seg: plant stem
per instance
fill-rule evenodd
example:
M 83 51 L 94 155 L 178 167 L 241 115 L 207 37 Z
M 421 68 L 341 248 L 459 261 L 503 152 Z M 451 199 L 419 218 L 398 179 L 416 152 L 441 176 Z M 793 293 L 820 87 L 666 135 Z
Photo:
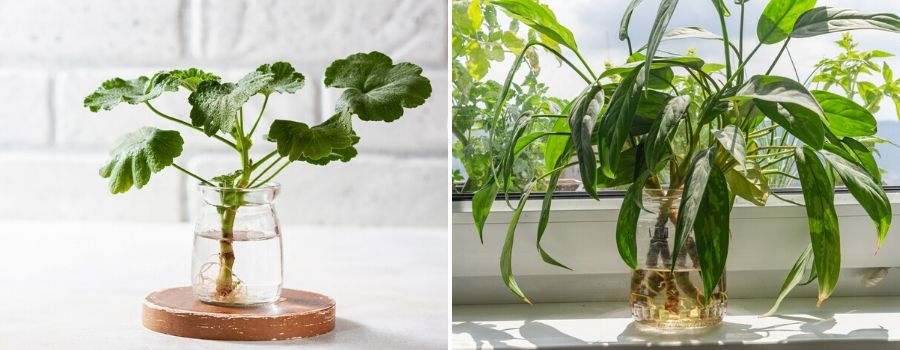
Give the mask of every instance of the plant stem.
M 233 243 L 234 233 L 233 229 L 234 223 L 236 217 L 237 207 L 225 207 L 222 218 L 222 238 L 219 242 L 220 246 L 220 252 L 219 256 L 220 266 L 219 273 L 216 280 L 216 293 L 221 297 L 226 297 L 232 293 L 234 289 L 233 276 L 233 269 L 235 258 L 233 247 Z
M 269 153 L 259 160 L 255 162 L 254 163 L 251 167 L 251 171 L 254 171 L 265 162 L 273 156 L 277 154 L 277 150 L 273 150 L 273 151 Z
M 573 50 L 573 51 L 584 66 L 592 78 L 596 81 L 597 79 L 596 75 L 595 75 L 588 64 L 582 56 L 579 51 L 577 51 Z
M 730 44 L 728 33 L 723 11 L 716 6 L 719 18 L 723 36 L 724 50 L 725 54 L 726 70 L 726 75 L 729 79 L 732 75 L 731 57 Z
M 269 95 L 265 95 L 264 101 L 258 116 L 251 129 L 248 135 L 247 134 L 247 138 L 251 138 L 255 131 L 262 117 L 267 105 L 268 99 L 269 101 Z
M 756 155 L 748 155 L 747 158 L 750 159 L 754 159 L 765 158 L 784 155 L 791 154 L 795 153 L 793 152 L 795 151 L 782 151 L 784 152 L 779 152 L 771 153 Z
M 786 49 L 789 43 L 791 38 L 789 36 L 785 41 L 776 57 L 768 69 L 765 74 L 768 75 L 771 73 L 775 66 Z
M 212 186 L 216 186 L 213 184 L 209 181 L 193 173 L 182 167 L 177 164 L 173 163 L 172 166 L 190 176 L 207 185 Z
M 276 176 L 287 166 L 293 162 L 291 161 L 287 161 L 289 162 L 286 162 L 280 167 L 270 176 L 261 182 L 255 185 L 251 186 L 251 188 L 257 188 L 267 183 Z
M 274 161 L 270 164 L 252 180 L 250 181 L 251 187 L 253 183 L 254 184 L 275 165 L 283 159 L 285 157 L 279 157 Z
M 154 113 L 163 118 L 204 133 L 203 129 L 196 127 L 191 124 L 177 118 L 172 117 L 161 112 L 155 108 L 148 101 L 144 103 L 154 112 Z M 237 149 L 235 144 L 225 139 L 218 135 L 213 134 L 212 137 L 213 137 L 229 146 L 234 149 Z

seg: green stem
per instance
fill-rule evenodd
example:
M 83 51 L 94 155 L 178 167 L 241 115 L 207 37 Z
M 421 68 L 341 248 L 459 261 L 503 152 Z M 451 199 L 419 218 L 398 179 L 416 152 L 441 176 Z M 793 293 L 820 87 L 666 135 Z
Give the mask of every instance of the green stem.
M 257 128 L 258 125 L 262 117 L 267 105 L 267 103 L 269 99 L 269 95 L 265 95 L 264 101 L 258 116 L 251 129 L 248 135 L 247 134 L 247 138 L 251 138 Z
M 726 70 L 726 75 L 729 79 L 732 75 L 731 57 L 730 44 L 728 33 L 723 11 L 717 5 L 716 7 L 718 14 L 723 35 L 724 50 L 725 54 Z
M 765 74 L 768 75 L 771 73 L 775 66 L 786 49 L 789 43 L 791 38 L 789 36 L 785 41 L 776 57 L 768 69 Z
M 273 156 L 277 154 L 277 150 L 273 150 L 273 151 L 269 153 L 259 160 L 255 162 L 254 163 L 251 167 L 251 171 L 254 171 L 265 162 Z
M 556 56 L 560 59 L 576 72 L 586 83 L 591 84 L 592 80 L 590 79 L 570 61 L 560 53 L 549 46 L 543 43 L 537 42 L 531 42 L 530 45 L 536 45 L 542 47 Z M 581 56 L 576 51 L 576 55 L 580 58 Z M 527 50 L 528 46 L 524 49 Z M 591 70 L 588 68 L 589 72 Z
M 251 187 L 253 183 L 254 184 L 275 165 L 283 159 L 285 157 L 279 157 L 274 161 L 270 164 L 261 172 L 251 181 L 250 180 Z
M 235 258 L 232 241 L 234 237 L 234 233 L 233 229 L 237 211 L 237 207 L 225 207 L 222 216 L 222 238 L 219 242 L 220 246 L 220 252 L 219 256 L 220 266 L 218 275 L 216 281 L 216 293 L 219 297 L 224 298 L 228 297 L 234 290 L 235 285 L 233 281 L 233 269 Z
M 155 108 L 148 101 L 144 103 L 154 112 L 154 113 L 163 118 L 169 120 L 187 127 L 201 132 L 205 134 L 204 130 L 198 127 L 196 127 L 184 121 L 177 118 L 172 117 L 161 112 Z M 211 136 L 222 142 L 226 144 L 231 148 L 236 149 L 236 145 L 233 143 L 215 134 Z
M 792 154 L 796 151 L 782 151 L 784 152 L 779 152 L 763 154 L 759 155 L 750 155 L 746 157 L 749 159 L 756 159 L 765 158 L 790 154 Z
M 289 162 L 286 162 L 280 167 L 270 176 L 264 180 L 259 183 L 252 186 L 250 187 L 253 188 L 257 188 L 267 183 L 280 173 L 285 167 L 292 163 L 292 161 L 287 161 Z
M 596 75 L 595 75 L 588 64 L 582 56 L 579 51 L 577 51 L 573 50 L 573 51 L 584 66 L 587 70 L 591 77 L 596 81 L 597 79 Z
M 173 163 L 172 166 L 190 176 L 198 180 L 202 183 L 211 186 L 216 186 L 213 184 L 209 181 L 193 173 L 182 167 L 177 164 Z

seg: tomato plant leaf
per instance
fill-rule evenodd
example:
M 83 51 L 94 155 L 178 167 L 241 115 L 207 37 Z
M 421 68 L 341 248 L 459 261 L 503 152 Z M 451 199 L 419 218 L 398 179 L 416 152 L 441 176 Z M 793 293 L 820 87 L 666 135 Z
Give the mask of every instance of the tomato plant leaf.
M 835 288 L 840 274 L 840 237 L 838 221 L 834 205 L 834 188 L 833 183 L 815 151 L 807 146 L 796 148 L 795 155 L 796 165 L 800 180 L 807 213 L 810 237 L 813 249 L 818 279 L 819 292 L 817 306 L 821 305 L 831 294 Z
M 803 38 L 838 32 L 865 29 L 882 30 L 896 33 L 900 33 L 900 17 L 891 13 L 867 13 L 852 9 L 825 7 L 816 7 L 802 14 L 796 22 L 789 36 L 796 38 Z
M 177 131 L 163 130 L 150 127 L 143 127 L 136 131 L 125 135 L 119 139 L 110 153 L 110 159 L 100 170 L 101 177 L 110 179 L 109 185 L 110 191 L 114 194 L 126 192 L 133 186 L 139 189 L 148 183 L 152 173 L 156 173 L 168 166 L 173 164 L 173 160 L 182 153 L 183 139 Z
M 335 61 L 326 69 L 324 83 L 327 87 L 346 88 L 335 105 L 338 111 L 348 108 L 362 120 L 371 121 L 394 121 L 402 116 L 405 108 L 412 108 L 422 105 L 431 94 L 432 88 L 428 79 L 421 75 L 422 70 L 419 66 L 409 63 L 393 64 L 391 58 L 379 52 L 374 51 L 369 53 L 360 53 Z
M 213 80 L 207 80 L 200 83 L 195 91 L 189 96 L 188 100 L 192 107 L 190 116 L 193 126 L 202 127 L 207 136 L 211 136 L 221 131 L 227 134 L 231 132 L 235 124 L 236 118 L 244 103 L 271 83 L 273 79 L 273 74 L 255 71 L 246 75 L 236 83 L 223 83 Z
M 541 4 L 531 0 L 492 0 L 491 4 L 499 6 L 513 18 L 530 27 L 553 40 L 577 52 L 577 45 L 575 41 L 574 36 L 570 30 L 558 22 L 555 15 L 547 5 Z

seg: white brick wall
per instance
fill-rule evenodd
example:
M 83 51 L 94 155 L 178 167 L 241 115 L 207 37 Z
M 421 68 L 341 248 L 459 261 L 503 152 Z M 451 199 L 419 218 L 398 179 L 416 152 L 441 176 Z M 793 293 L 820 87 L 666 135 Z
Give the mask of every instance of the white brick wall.
M 435 90 L 426 104 L 395 123 L 355 123 L 361 138 L 360 155 L 350 163 L 323 167 L 294 164 L 278 177 L 284 188 L 277 207 L 284 223 L 366 226 L 445 226 L 447 222 L 447 75 L 446 71 L 447 3 L 442 0 L 285 0 L 247 1 L 169 0 L 145 1 L 87 0 L 0 0 L 0 130 L 0 183 L 5 184 L 0 209 L 0 219 L 190 221 L 198 203 L 193 181 L 171 168 L 154 175 L 146 188 L 113 197 L 97 173 L 115 139 L 144 125 L 179 130 L 186 139 L 185 154 L 176 161 L 207 177 L 236 168 L 237 158 L 206 137 L 159 118 L 142 106 L 122 105 L 112 111 L 91 112 L 82 107 L 82 99 L 106 79 L 116 77 L 131 78 L 164 69 L 195 67 L 208 69 L 234 81 L 260 64 L 286 59 L 307 77 L 306 87 L 297 94 L 272 96 L 256 140 L 258 154 L 272 149 L 261 137 L 273 119 L 280 118 L 316 123 L 330 115 L 338 92 L 323 88 L 321 77 L 329 62 L 355 52 L 382 51 L 400 61 L 410 61 L 423 67 Z M 185 117 L 189 109 L 185 92 L 162 97 L 153 103 L 168 114 Z M 251 115 L 261 106 L 261 97 L 247 105 Z

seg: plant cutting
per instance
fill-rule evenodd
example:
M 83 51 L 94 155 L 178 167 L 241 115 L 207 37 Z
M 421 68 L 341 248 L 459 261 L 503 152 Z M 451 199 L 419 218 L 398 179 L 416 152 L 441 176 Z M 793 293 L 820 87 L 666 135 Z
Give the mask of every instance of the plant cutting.
M 324 83 L 327 87 L 343 89 L 332 116 L 320 124 L 312 126 L 302 122 L 286 119 L 274 120 L 264 135 L 259 129 L 269 100 L 277 95 L 297 93 L 304 85 L 305 79 L 290 63 L 282 62 L 262 65 L 236 82 L 225 82 L 217 75 L 198 69 L 163 71 L 129 80 L 118 78 L 109 79 L 84 99 L 84 105 L 92 111 L 110 110 L 122 104 L 143 105 L 155 116 L 176 124 L 191 132 L 201 133 L 234 153 L 241 167 L 231 172 L 207 179 L 176 162 L 183 150 L 184 141 L 179 131 L 144 127 L 121 138 L 110 153 L 110 159 L 100 170 L 100 176 L 109 179 L 109 190 L 115 194 L 145 186 L 154 174 L 171 167 L 200 182 L 200 192 L 205 204 L 197 220 L 193 264 L 193 290 L 200 301 L 227 306 L 237 306 L 270 303 L 279 299 L 282 279 L 280 227 L 272 204 L 280 186 L 271 181 L 289 165 L 300 162 L 323 166 L 335 161 L 348 162 L 358 154 L 354 146 L 361 140 L 353 130 L 353 120 L 391 122 L 403 116 L 405 110 L 421 106 L 432 92 L 429 80 L 421 75 L 421 68 L 411 63 L 393 63 L 391 58 L 378 52 L 356 54 L 334 61 L 325 71 Z M 187 102 L 191 107 L 189 116 L 174 116 L 157 109 L 152 100 L 163 94 L 184 89 L 190 92 Z M 253 146 L 261 141 L 271 144 L 273 149 L 259 157 L 252 156 Z M 253 98 L 263 100 L 259 111 L 245 111 L 244 105 Z
M 730 238 L 729 218 L 736 196 L 761 207 L 773 197 L 806 208 L 810 243 L 789 273 L 773 308 L 799 283 L 818 282 L 818 307 L 832 294 L 839 278 L 841 257 L 839 224 L 834 205 L 834 185 L 841 181 L 873 221 L 875 232 L 874 248 L 882 246 L 893 216 L 870 145 L 877 128 L 872 112 L 849 97 L 824 90 L 810 90 L 797 79 L 770 74 L 791 44 L 800 44 L 804 38 L 864 28 L 900 33 L 900 17 L 889 13 L 871 13 L 820 6 L 813 0 L 770 0 L 756 23 L 756 44 L 745 46 L 745 1 L 738 0 L 732 5 L 720 0 L 702 3 L 720 19 L 719 34 L 699 27 L 667 28 L 679 1 L 661 0 L 646 43 L 634 46 L 628 29 L 632 14 L 641 1 L 631 0 L 622 18 L 618 35 L 631 52 L 627 63 L 596 73 L 579 52 L 573 33 L 557 21 L 551 9 L 532 0 L 494 0 L 490 3 L 559 44 L 559 49 L 547 49 L 584 81 L 584 89 L 556 116 L 524 110 L 510 117 L 512 140 L 490 145 L 490 177 L 473 197 L 472 212 L 479 236 L 498 193 L 513 211 L 500 257 L 501 277 L 510 291 L 525 302 L 530 302 L 517 283 L 512 270 L 512 251 L 518 220 L 536 184 L 548 183 L 536 235 L 538 253 L 546 263 L 567 268 L 540 245 L 552 212 L 554 186 L 565 169 L 577 166 L 585 192 L 594 199 L 601 188 L 626 188 L 615 233 L 619 255 L 632 272 L 630 301 L 637 324 L 653 330 L 676 330 L 708 327 L 720 323 L 728 303 L 724 276 Z M 529 180 L 515 206 L 509 199 L 516 155 L 534 139 L 545 139 L 544 158 L 550 170 Z M 693 38 L 720 41 L 725 62 L 712 63 L 693 54 L 677 55 L 658 50 L 662 41 Z M 493 112 L 494 126 L 499 123 L 511 83 L 524 58 L 520 53 L 510 69 Z M 784 198 L 773 190 L 770 184 L 781 181 L 801 186 L 803 203 Z M 553 134 L 535 135 L 530 129 L 535 120 L 553 120 Z M 775 57 L 761 57 L 760 47 L 779 44 L 780 48 Z M 762 60 L 768 70 L 749 72 L 750 63 Z M 738 21 L 739 33 L 728 33 L 728 21 Z M 568 59 L 562 48 L 574 54 L 576 59 Z M 541 44 L 530 40 L 525 49 Z

